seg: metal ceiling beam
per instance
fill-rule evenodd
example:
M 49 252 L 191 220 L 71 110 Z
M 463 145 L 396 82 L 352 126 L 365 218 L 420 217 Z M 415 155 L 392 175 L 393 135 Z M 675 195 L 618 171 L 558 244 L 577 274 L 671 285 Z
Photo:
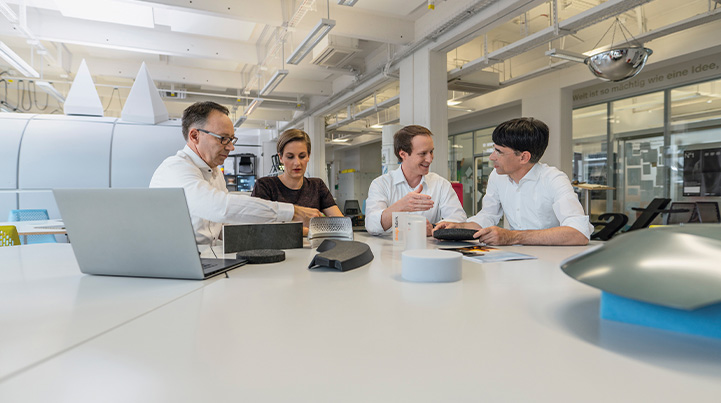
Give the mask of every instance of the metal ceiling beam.
M 555 33 L 555 27 L 551 26 L 485 55 L 449 72 L 448 80 L 460 77 L 465 74 L 480 70 L 526 52 L 532 49 L 592 25 L 639 6 L 652 0 L 610 0 L 600 5 L 580 13 L 559 23 L 559 33 Z
M 178 84 L 199 85 L 223 88 L 243 88 L 245 84 L 241 75 L 234 71 L 224 71 L 187 67 L 160 62 L 154 63 L 145 61 L 153 80 L 158 81 Z M 119 77 L 131 79 L 136 77 L 140 64 L 139 60 L 127 61 L 120 61 L 101 58 L 85 58 L 91 69 L 91 73 L 98 76 Z M 328 81 L 322 81 L 295 79 L 289 76 L 276 90 L 277 93 L 283 93 L 309 95 L 329 95 L 332 90 L 332 83 Z M 257 91 L 256 87 L 253 92 Z
M 205 37 L 168 31 L 164 32 L 157 30 L 91 21 L 84 21 L 80 24 L 60 16 L 50 16 L 46 14 L 39 18 L 35 18 L 28 22 L 28 26 L 37 37 L 42 40 L 110 49 L 123 50 L 152 54 L 219 60 L 231 60 L 238 63 L 258 64 L 255 45 L 231 40 Z M 19 36 L 8 24 L 0 24 L 0 35 Z
M 639 35 L 635 37 L 641 43 L 649 42 L 656 39 L 701 25 L 721 19 L 721 8 L 720 8 L 679 21 L 668 25 Z M 578 63 L 563 61 L 520 75 L 500 83 L 502 87 L 507 87 L 525 81 L 532 79 L 559 69 L 576 66 Z M 620 42 L 613 45 L 620 45 L 626 42 Z M 614 46 L 607 46 L 610 48 Z

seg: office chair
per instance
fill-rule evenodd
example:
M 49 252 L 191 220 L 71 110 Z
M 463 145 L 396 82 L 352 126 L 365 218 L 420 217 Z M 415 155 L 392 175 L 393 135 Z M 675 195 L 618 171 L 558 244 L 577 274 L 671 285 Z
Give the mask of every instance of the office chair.
M 698 217 L 698 221 L 701 223 L 721 223 L 721 216 L 720 216 L 718 203 L 714 201 L 705 202 L 696 202 Z
M 20 240 L 15 226 L 0 226 L 0 247 L 9 246 L 20 245 Z
M 357 215 L 361 214 L 360 204 L 359 204 L 358 200 L 346 200 L 344 206 L 344 215 L 348 216 Z
M 590 222 L 595 226 L 602 226 L 599 230 L 594 232 L 591 236 L 591 239 L 597 240 L 607 241 L 612 237 L 626 225 L 628 221 L 628 217 L 624 214 L 620 213 L 604 213 L 597 218 L 602 221 Z
M 48 220 L 49 216 L 47 210 L 43 209 L 22 209 L 18 210 L 11 210 L 7 220 L 11 222 L 25 221 Z M 50 234 L 44 234 L 40 235 L 23 235 L 23 244 L 51 243 L 55 243 L 57 242 L 54 235 Z
M 238 173 L 240 175 L 255 175 L 255 154 L 248 153 L 244 153 L 239 155 L 240 159 L 239 158 Z
M 669 211 L 664 215 L 663 224 L 665 225 L 669 225 L 685 223 L 690 223 L 694 217 L 696 210 L 696 203 L 692 202 L 672 202 Z
M 671 199 L 665 198 L 654 198 L 648 205 L 646 208 L 632 208 L 632 210 L 642 212 L 640 216 L 636 219 L 632 225 L 626 232 L 628 232 L 640 229 L 647 228 L 660 213 L 668 213 L 669 211 L 663 209 L 671 202 Z

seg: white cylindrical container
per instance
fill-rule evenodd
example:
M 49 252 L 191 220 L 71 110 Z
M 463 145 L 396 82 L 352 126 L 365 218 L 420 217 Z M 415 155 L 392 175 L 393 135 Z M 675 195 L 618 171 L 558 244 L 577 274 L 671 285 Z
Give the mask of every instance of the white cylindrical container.
M 405 217 L 406 224 L 404 237 L 405 239 L 405 250 L 426 249 L 426 218 L 420 215 L 410 214 Z
M 404 237 L 407 224 L 406 225 L 405 217 L 410 214 L 407 212 L 392 212 L 392 234 L 394 246 L 403 246 L 405 239 Z
M 462 274 L 462 255 L 457 252 L 437 250 L 435 249 L 420 249 L 416 250 L 407 250 L 402 253 L 402 279 L 415 282 L 452 282 L 461 280 Z

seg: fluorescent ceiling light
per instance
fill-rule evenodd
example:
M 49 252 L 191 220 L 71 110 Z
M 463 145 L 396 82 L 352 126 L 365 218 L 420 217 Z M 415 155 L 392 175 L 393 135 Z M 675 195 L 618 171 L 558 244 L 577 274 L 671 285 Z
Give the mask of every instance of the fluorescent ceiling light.
M 23 75 L 27 77 L 32 77 L 37 78 L 41 75 L 35 70 L 18 55 L 13 51 L 6 45 L 0 40 L 0 56 L 5 60 Z
M 287 70 L 277 70 L 268 82 L 264 86 L 259 93 L 260 97 L 268 94 L 275 90 L 275 89 L 282 81 L 288 74 L 290 72 Z
M 327 19 L 323 18 L 314 28 L 311 32 L 301 43 L 289 57 L 286 62 L 289 64 L 297 65 L 318 43 L 321 39 L 325 37 L 328 33 L 335 25 L 335 20 Z
M 65 98 L 52 84 L 47 81 L 37 81 L 34 83 L 44 91 L 58 100 L 59 102 L 63 103 L 65 102 Z
M 578 53 L 564 50 L 560 49 L 552 49 L 545 52 L 545 55 L 552 57 L 576 62 L 581 63 L 585 63 L 587 58 L 585 55 Z
M 0 0 L 0 11 L 10 23 L 17 23 L 18 21 L 18 17 L 17 15 L 9 6 L 4 0 Z
M 463 101 L 459 101 L 451 99 L 452 100 L 448 100 L 447 103 L 448 106 L 453 106 L 458 105 Z
M 379 123 L 375 124 L 369 127 L 376 129 L 382 129 L 383 127 L 383 125 Z
M 155 28 L 153 14 L 153 8 L 150 6 L 122 1 L 108 0 L 95 0 L 91 1 L 83 0 L 55 0 L 63 16 L 68 17 L 103 22 L 113 23 L 150 28 Z
M 255 98 L 248 106 L 245 110 L 243 114 L 243 115 L 248 116 L 253 113 L 253 112 L 263 101 L 263 99 L 259 98 Z
M 336 142 L 343 143 L 349 141 L 349 138 L 336 138 L 331 140 L 333 141 L 331 142 Z
M 338 4 L 340 5 L 349 6 L 354 6 L 358 0 L 338 0 Z
M 234 126 L 236 128 L 240 127 L 247 119 L 247 117 L 248 116 L 244 115 L 242 116 L 241 116 L 235 121 Z

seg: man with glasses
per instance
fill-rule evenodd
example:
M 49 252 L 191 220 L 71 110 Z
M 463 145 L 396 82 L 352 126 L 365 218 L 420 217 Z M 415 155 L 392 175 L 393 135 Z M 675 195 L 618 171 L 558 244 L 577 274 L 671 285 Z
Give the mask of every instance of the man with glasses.
M 490 174 L 485 195 L 482 200 L 482 210 L 464 223 L 439 222 L 434 229 L 449 228 L 466 228 L 478 230 L 473 236 L 486 244 L 499 245 L 524 244 L 529 245 L 586 245 L 593 230 L 588 217 L 584 212 L 567 176 L 560 170 L 539 162 L 547 147 L 549 138 L 549 130 L 546 124 L 534 118 L 517 118 L 505 122 L 496 127 L 492 135 L 494 151 L 489 158 L 494 163 L 494 171 Z M 501 217 L 505 217 L 506 229 L 497 226 Z
M 310 218 L 322 215 L 318 210 L 297 206 L 287 203 L 274 202 L 242 195 L 228 194 L 223 175 L 219 168 L 233 149 L 237 139 L 234 135 L 234 127 L 229 117 L 227 108 L 214 102 L 207 101 L 194 103 L 184 111 L 182 119 L 182 132 L 187 145 L 175 155 L 164 160 L 154 173 L 149 187 L 184 187 L 197 244 L 212 244 L 219 237 L 223 223 L 259 223 L 281 221 L 302 221 L 307 227 Z

